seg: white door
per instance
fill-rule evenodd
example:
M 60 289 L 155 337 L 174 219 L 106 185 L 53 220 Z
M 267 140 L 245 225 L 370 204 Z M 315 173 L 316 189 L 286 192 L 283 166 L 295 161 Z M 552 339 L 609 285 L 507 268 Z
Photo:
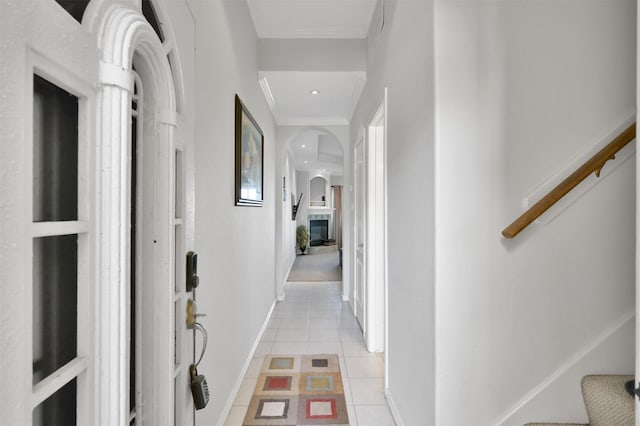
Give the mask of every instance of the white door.
M 364 333 L 366 333 L 365 311 L 366 289 L 366 272 L 365 228 L 366 198 L 364 148 L 364 140 L 362 137 L 355 146 L 354 182 L 355 198 L 355 222 L 354 226 L 355 234 L 355 275 L 353 295 L 354 305 L 354 313 Z
M 387 290 L 386 277 L 386 147 L 385 138 L 386 130 L 386 88 L 383 101 L 371 120 L 368 128 L 365 153 L 366 173 L 366 209 L 365 213 L 366 233 L 366 287 L 365 293 L 366 297 L 365 319 L 366 323 L 365 342 L 369 351 L 374 352 L 384 352 L 386 336 L 386 294 Z
M 79 24 L 55 2 L 24 1 L 16 2 L 2 1 L 0 5 L 0 35 L 3 45 L 0 55 L 0 99 L 2 139 L 0 151 L 0 191 L 2 195 L 0 265 L 0 310 L 3 314 L 0 330 L 3 346 L 0 379 L 4 389 L 0 390 L 0 423 L 10 425 L 39 425 L 56 424 L 72 425 L 94 424 L 96 365 L 93 349 L 96 341 L 93 325 L 95 293 L 93 276 L 95 252 L 93 244 L 96 217 L 91 205 L 92 117 L 98 79 L 97 48 L 91 48 L 91 39 L 79 30 Z

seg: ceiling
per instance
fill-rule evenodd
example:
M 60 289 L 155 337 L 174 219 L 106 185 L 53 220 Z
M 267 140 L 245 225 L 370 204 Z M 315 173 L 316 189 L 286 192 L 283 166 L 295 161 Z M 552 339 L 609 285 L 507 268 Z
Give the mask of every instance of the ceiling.
M 335 38 L 339 39 L 358 38 L 366 38 L 375 5 L 377 0 L 248 0 L 249 9 L 259 38 Z
M 327 132 L 316 130 L 309 130 L 301 133 L 291 142 L 290 147 L 294 160 L 296 170 L 310 171 L 312 170 L 323 174 L 343 176 L 343 150 L 339 141 L 332 135 Z
M 308 72 L 286 71 L 263 71 L 259 73 L 260 83 L 264 91 L 271 94 L 272 98 L 270 106 L 276 122 L 280 125 L 348 125 L 365 83 L 366 79 L 366 72 Z M 318 94 L 312 94 L 311 90 L 317 90 Z
M 366 71 L 341 70 L 326 71 L 314 70 L 297 71 L 272 69 L 258 71 L 260 83 L 277 125 L 307 125 L 311 126 L 334 125 L 348 125 L 366 81 Z M 248 0 L 249 9 L 258 37 L 262 39 L 366 39 L 378 0 Z M 326 170 L 334 174 L 342 175 L 342 150 L 337 140 L 339 152 L 325 153 L 335 149 L 322 132 L 306 132 L 293 142 L 292 146 L 298 170 Z M 317 90 L 319 94 L 311 95 L 311 90 Z M 339 156 L 337 161 L 334 154 Z M 308 148 L 301 148 L 303 144 Z

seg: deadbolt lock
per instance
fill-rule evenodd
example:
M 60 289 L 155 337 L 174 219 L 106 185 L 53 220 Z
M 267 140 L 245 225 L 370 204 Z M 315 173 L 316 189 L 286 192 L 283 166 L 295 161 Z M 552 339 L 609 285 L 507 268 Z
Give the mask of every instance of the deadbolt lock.
M 186 323 L 188 329 L 193 329 L 195 325 L 196 319 L 196 308 L 195 304 L 193 300 L 189 299 L 187 302 L 187 306 L 186 313 L 187 314 Z

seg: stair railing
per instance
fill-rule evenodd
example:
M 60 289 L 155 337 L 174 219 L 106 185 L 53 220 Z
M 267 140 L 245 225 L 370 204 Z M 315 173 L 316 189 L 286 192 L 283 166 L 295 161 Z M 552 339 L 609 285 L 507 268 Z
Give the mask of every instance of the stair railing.
M 513 238 L 550 208 L 592 173 L 599 177 L 602 169 L 607 161 L 615 159 L 615 154 L 634 139 L 636 135 L 636 124 L 635 122 L 613 139 L 613 140 L 587 161 L 574 172 L 549 192 L 502 231 L 502 235 L 508 239 Z

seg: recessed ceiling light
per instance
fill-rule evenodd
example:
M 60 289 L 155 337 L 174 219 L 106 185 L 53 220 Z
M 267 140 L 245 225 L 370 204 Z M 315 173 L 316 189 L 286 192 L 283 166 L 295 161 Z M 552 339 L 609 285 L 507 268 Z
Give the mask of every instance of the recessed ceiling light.
M 316 95 L 319 94 L 319 90 L 313 89 L 315 90 L 311 90 L 310 92 L 312 95 Z
M 304 164 L 308 164 L 308 160 L 307 162 L 305 159 Z
M 302 148 L 306 148 L 306 145 L 304 144 L 301 145 Z

